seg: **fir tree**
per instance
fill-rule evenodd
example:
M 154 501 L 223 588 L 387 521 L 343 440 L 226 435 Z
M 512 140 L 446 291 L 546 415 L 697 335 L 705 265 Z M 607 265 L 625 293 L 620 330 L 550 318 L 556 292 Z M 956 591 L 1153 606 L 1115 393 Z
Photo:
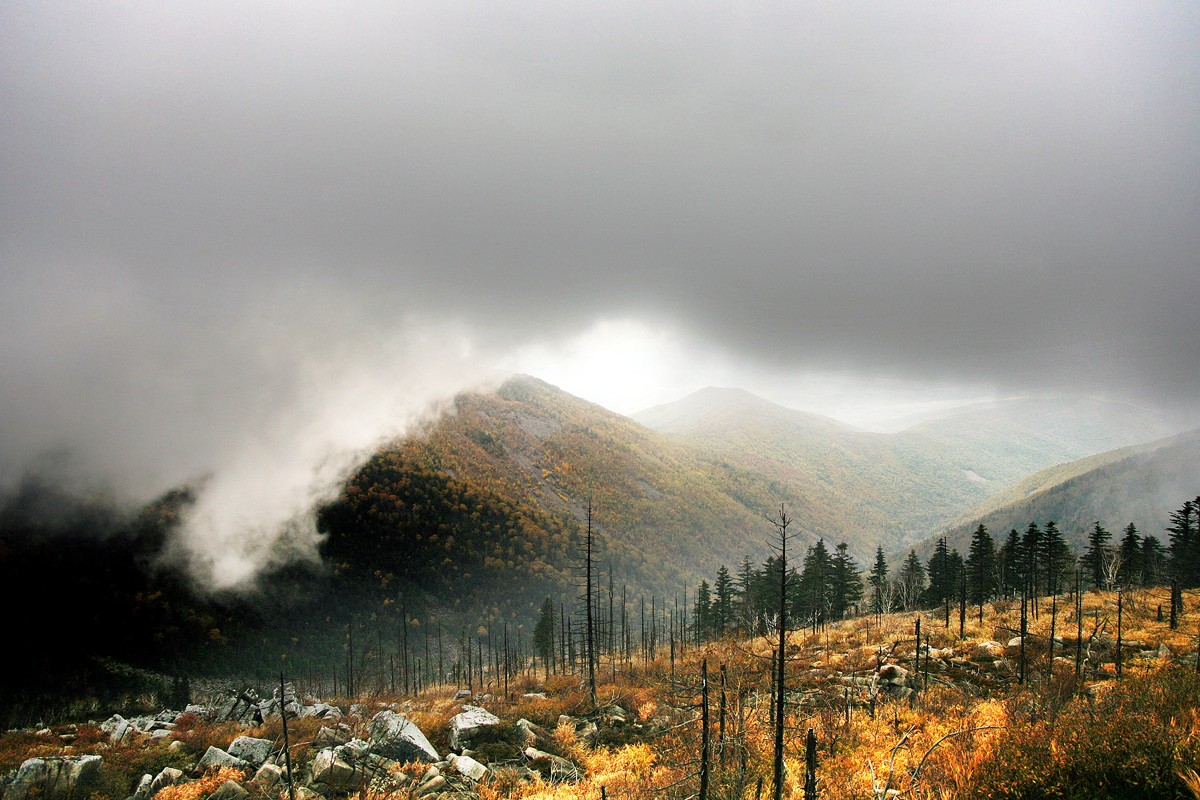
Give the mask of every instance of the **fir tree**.
M 1080 560 L 1081 566 L 1091 582 L 1093 589 L 1098 590 L 1105 588 L 1105 566 L 1108 560 L 1109 550 L 1107 543 L 1112 535 L 1097 521 L 1088 537 L 1088 547 Z
M 1022 583 L 1030 594 L 1036 596 L 1040 585 L 1040 559 L 1042 551 L 1041 543 L 1042 533 L 1036 522 L 1031 522 L 1022 537 L 1021 542 L 1021 556 L 1022 566 L 1021 571 Z
M 1170 566 L 1173 575 L 1185 588 L 1200 585 L 1200 560 L 1197 556 L 1197 550 L 1200 545 L 1200 536 L 1197 532 L 1197 504 L 1190 500 L 1185 502 L 1179 510 L 1170 513 L 1171 525 L 1165 530 L 1170 534 L 1169 539 Z
M 1065 572 L 1072 562 L 1070 549 L 1055 523 L 1051 521 L 1046 524 L 1040 541 L 1041 549 L 1041 560 L 1045 577 L 1045 589 L 1048 594 L 1057 594 L 1062 586 L 1062 577 Z
M 713 607 L 710 587 L 706 580 L 702 580 L 697 591 L 693 615 L 693 623 L 696 641 L 708 641 L 712 634 Z
M 807 617 L 815 628 L 827 620 L 832 598 L 832 583 L 833 561 L 822 539 L 818 539 L 816 543 L 809 547 L 804 558 L 793 602 L 794 613 L 801 618 Z
M 1124 530 L 1124 534 L 1119 546 L 1119 560 L 1117 576 L 1118 583 L 1125 588 L 1141 585 L 1142 579 L 1142 557 L 1141 538 L 1134 523 L 1130 523 Z
M 1020 534 L 1012 528 L 998 554 L 999 591 L 1002 597 L 1010 597 L 1019 592 L 1022 584 L 1023 568 L 1023 559 Z
M 1141 575 L 1141 582 L 1143 586 L 1152 586 L 1158 584 L 1165 572 L 1167 556 L 1167 552 L 1156 536 L 1146 536 L 1142 538 Z
M 934 552 L 927 565 L 927 572 L 929 584 L 925 594 L 925 605 L 930 606 L 936 606 L 955 595 L 956 589 L 956 577 L 946 538 L 942 537 L 937 542 Z
M 926 587 L 926 577 L 924 568 L 914 551 L 911 549 L 901 568 L 899 575 L 900 589 L 902 596 L 901 601 L 905 610 L 911 610 L 918 605 Z
M 882 546 L 878 546 L 873 567 L 869 575 L 868 582 L 871 588 L 872 611 L 876 614 L 882 614 L 892 611 L 886 607 L 885 595 L 888 582 L 888 566 Z
M 734 620 L 735 590 L 733 581 L 728 569 L 723 564 L 718 570 L 713 589 L 714 595 L 712 609 L 712 617 L 713 635 L 717 637 L 723 636 L 732 628 Z
M 980 524 L 973 535 L 966 564 L 970 603 L 981 605 L 994 596 L 997 590 L 996 567 L 996 555 L 994 541 L 984 524 Z
M 830 604 L 834 619 L 842 619 L 863 599 L 863 587 L 860 570 L 853 558 L 848 554 L 848 543 L 840 543 L 836 548 L 832 560 L 830 575 L 830 587 L 831 591 Z
M 555 612 L 554 603 L 551 597 L 546 597 L 542 605 L 539 618 L 534 628 L 533 635 L 534 650 L 542 660 L 544 669 L 548 676 L 554 659 L 555 645 L 554 629 L 555 625 Z

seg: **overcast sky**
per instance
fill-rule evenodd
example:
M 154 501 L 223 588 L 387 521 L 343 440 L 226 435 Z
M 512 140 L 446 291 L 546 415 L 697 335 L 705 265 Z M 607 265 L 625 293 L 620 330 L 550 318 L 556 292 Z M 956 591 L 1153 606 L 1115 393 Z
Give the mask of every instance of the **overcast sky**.
M 1200 5 L 1188 2 L 1072 3 L 555 3 L 68 2 L 9 0 L 0 9 L 0 468 L 10 478 L 32 459 L 69 450 L 75 468 L 147 491 L 204 473 L 226 481 L 364 448 L 445 394 L 500 370 L 542 365 L 552 375 L 590 375 L 567 386 L 623 410 L 713 381 L 818 394 L 940 399 L 1054 390 L 1123 397 L 1200 416 Z

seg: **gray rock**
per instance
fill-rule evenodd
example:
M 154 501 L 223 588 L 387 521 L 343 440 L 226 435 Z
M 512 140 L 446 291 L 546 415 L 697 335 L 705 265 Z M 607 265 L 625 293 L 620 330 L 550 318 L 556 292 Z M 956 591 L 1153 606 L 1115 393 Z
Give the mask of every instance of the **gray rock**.
M 232 756 L 248 763 L 256 769 L 268 760 L 275 744 L 270 740 L 245 736 L 239 736 L 229 745 L 227 752 Z
M 249 793 L 239 782 L 232 780 L 228 780 L 214 792 L 208 796 L 208 800 L 244 800 L 249 797 Z
M 211 745 L 194 768 L 194 774 L 202 774 L 211 769 L 223 767 L 231 767 L 237 769 L 248 770 L 251 766 L 245 761 L 235 757 L 223 750 Z
M 451 754 L 448 758 L 449 765 L 459 773 L 473 781 L 479 781 L 486 775 L 488 771 L 487 767 L 474 759 L 466 755 L 459 756 Z
M 283 780 L 284 771 L 283 768 L 273 763 L 264 763 L 257 771 L 252 779 L 251 783 L 258 787 L 267 788 L 273 787 Z
M 314 740 L 314 746 L 318 748 L 333 747 L 342 745 L 349 741 L 351 737 L 351 731 L 347 726 L 339 725 L 337 729 L 322 726 Z
M 974 650 L 973 658 L 977 661 L 993 661 L 1004 656 L 1004 645 L 999 642 L 980 642 Z
M 455 701 L 463 699 L 471 698 L 473 695 L 472 691 L 465 689 L 458 689 L 453 698 Z
M 522 718 L 517 721 L 515 728 L 520 733 L 523 739 L 523 744 L 527 747 L 536 747 L 542 750 L 554 740 L 550 732 L 526 719 Z
M 151 789 L 153 780 L 153 776 L 149 774 L 143 774 L 133 794 L 127 800 L 148 800 L 151 794 Z
M 150 788 L 150 796 L 152 796 L 165 787 L 174 785 L 184 778 L 184 774 L 181 770 L 170 767 L 166 767 L 157 774 L 154 778 Z
M 324 702 L 320 702 L 310 706 L 306 706 L 301 709 L 299 716 L 306 717 L 314 717 L 326 719 L 339 719 L 343 716 L 341 710 L 336 706 Z
M 418 797 L 430 794 L 444 789 L 447 785 L 446 777 L 438 775 L 423 783 L 412 793 Z
M 353 764 L 365 758 L 370 751 L 371 745 L 367 742 L 360 739 L 354 738 L 342 745 L 334 748 L 334 752 L 340 757 Z
M 117 713 L 99 725 L 99 728 L 109 734 L 110 740 L 115 743 L 123 740 L 130 732 L 133 728 L 130 722 Z
M 567 759 L 530 747 L 523 752 L 525 757 L 533 768 L 553 782 L 574 782 L 579 780 L 581 774 L 579 768 Z
M 24 800 L 35 797 L 39 800 L 67 800 L 77 795 L 82 796 L 83 789 L 98 776 L 102 761 L 100 755 L 85 755 L 26 759 L 18 769 L 12 781 L 4 792 L 3 800 Z
M 419 728 L 403 714 L 388 710 L 379 712 L 371 721 L 369 728 L 371 752 L 402 762 L 416 761 L 431 762 L 440 760 L 439 755 Z
M 323 784 L 337 791 L 348 790 L 356 784 L 356 772 L 353 766 L 340 757 L 331 749 L 325 749 L 320 751 L 314 759 L 311 767 L 313 783 Z
M 450 724 L 450 743 L 452 748 L 457 750 L 482 736 L 485 732 L 499 725 L 500 721 L 498 717 L 482 708 L 470 705 L 465 705 L 462 712 L 452 718 Z

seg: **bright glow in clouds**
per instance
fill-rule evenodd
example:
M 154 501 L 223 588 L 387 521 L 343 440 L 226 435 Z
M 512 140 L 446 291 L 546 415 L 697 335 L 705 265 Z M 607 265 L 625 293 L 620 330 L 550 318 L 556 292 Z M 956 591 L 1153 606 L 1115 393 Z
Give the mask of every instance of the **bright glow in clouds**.
M 854 426 L 878 430 L 893 430 L 947 408 L 998 399 L 990 387 L 939 385 L 882 377 L 868 378 L 846 374 L 796 371 L 768 372 L 763 366 L 736 360 L 714 348 L 706 348 L 671 326 L 650 324 L 629 318 L 602 319 L 578 335 L 555 343 L 541 342 L 525 345 L 499 363 L 501 370 L 534 375 L 568 392 L 628 416 L 653 406 L 671 402 L 708 386 L 739 387 L 786 407 L 825 415 Z

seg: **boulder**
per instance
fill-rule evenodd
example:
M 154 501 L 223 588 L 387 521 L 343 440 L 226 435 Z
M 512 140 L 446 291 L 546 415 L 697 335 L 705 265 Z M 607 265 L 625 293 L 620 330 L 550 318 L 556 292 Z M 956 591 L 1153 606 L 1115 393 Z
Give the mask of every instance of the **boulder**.
M 456 701 L 463 699 L 471 698 L 473 695 L 472 691 L 467 689 L 458 689 L 453 698 Z
M 244 736 L 239 736 L 227 747 L 227 752 L 232 756 L 246 762 L 255 768 L 261 766 L 270 757 L 274 744 L 271 740 Z
M 482 779 L 487 774 L 488 768 L 469 756 L 452 754 L 447 757 L 449 765 L 453 768 L 460 774 L 476 782 Z
M 995 641 L 986 641 L 976 644 L 973 657 L 977 660 L 988 661 L 1005 656 L 1005 646 Z
M 26 759 L 19 767 L 12 781 L 4 791 L 3 800 L 24 800 L 35 797 L 39 800 L 63 800 L 84 795 L 83 789 L 98 776 L 102 760 L 99 755 L 83 755 Z
M 497 726 L 500 722 L 499 718 L 479 706 L 465 705 L 462 712 L 454 716 L 450 723 L 450 744 L 453 749 L 458 750 L 472 742 L 483 738 Z
M 336 728 L 332 728 L 324 726 L 320 728 L 313 744 L 316 748 L 334 747 L 342 745 L 349 741 L 351 737 L 351 730 L 348 726 L 340 725 Z
M 523 752 L 531 767 L 553 782 L 573 782 L 579 780 L 581 774 L 579 768 L 567 759 L 530 747 Z
M 878 677 L 880 683 L 890 686 L 902 686 L 908 683 L 909 677 L 909 673 L 905 668 L 895 664 L 887 664 L 879 668 Z
M 181 770 L 170 767 L 166 767 L 155 776 L 150 787 L 150 796 L 152 796 L 165 787 L 174 785 L 184 778 L 184 774 Z
M 208 796 L 208 800 L 246 800 L 249 796 L 249 792 L 239 783 L 233 780 L 228 780 L 220 787 Z
M 423 783 L 414 790 L 413 795 L 419 797 L 438 792 L 445 788 L 447 784 L 445 777 L 441 775 L 437 775 Z
M 524 746 L 529 747 L 537 747 L 543 749 L 547 746 L 550 746 L 553 741 L 552 733 L 526 719 L 522 718 L 517 721 L 515 726 L 517 731 L 521 734 Z
M 600 719 L 606 723 L 613 726 L 618 726 L 626 724 L 629 718 L 629 712 L 620 706 L 614 704 L 606 707 L 600 710 Z
M 133 794 L 126 800 L 148 800 L 151 794 L 151 789 L 153 781 L 153 776 L 149 774 L 143 774 Z
M 100 724 L 100 729 L 108 734 L 111 741 L 115 743 L 123 740 L 130 732 L 133 728 L 132 724 L 127 720 L 118 714 L 114 715 Z
M 439 755 L 419 728 L 403 714 L 388 710 L 379 712 L 371 721 L 369 729 L 371 751 L 379 755 L 401 762 L 410 762 L 414 761 L 433 762 L 440 760 Z
M 314 759 L 311 768 L 313 784 L 322 784 L 336 791 L 350 790 L 356 782 L 356 772 L 353 766 L 340 757 L 331 749 L 322 749 Z
M 283 768 L 276 764 L 272 763 L 264 763 L 256 772 L 251 782 L 254 786 L 268 789 L 280 783 L 283 779 L 284 772 Z
M 215 768 L 228 767 L 244 770 L 248 770 L 251 766 L 245 761 L 235 757 L 223 750 L 211 745 L 195 766 L 194 773 L 198 775 Z

